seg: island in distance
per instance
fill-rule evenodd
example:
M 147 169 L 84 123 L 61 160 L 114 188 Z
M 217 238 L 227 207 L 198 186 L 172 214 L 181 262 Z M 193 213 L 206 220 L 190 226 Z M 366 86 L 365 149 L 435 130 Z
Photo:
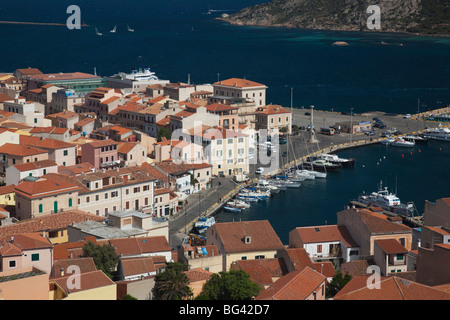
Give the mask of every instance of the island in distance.
M 367 21 L 371 14 L 367 12 L 367 8 L 372 5 L 380 6 L 381 22 L 381 29 L 373 31 L 386 32 L 398 32 L 425 35 L 450 35 L 450 0 L 380 0 L 376 1 L 368 0 L 273 0 L 269 2 L 252 6 L 235 13 L 222 15 L 219 19 L 235 25 L 284 27 L 323 30 L 350 31 L 372 31 L 367 28 Z

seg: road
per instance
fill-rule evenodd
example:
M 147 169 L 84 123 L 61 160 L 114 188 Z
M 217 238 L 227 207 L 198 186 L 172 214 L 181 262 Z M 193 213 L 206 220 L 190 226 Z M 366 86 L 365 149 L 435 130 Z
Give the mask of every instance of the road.
M 432 127 L 438 125 L 438 123 L 429 122 L 425 123 L 409 119 L 404 119 L 402 115 L 388 114 L 381 112 L 375 112 L 353 115 L 352 116 L 333 112 L 321 111 L 314 110 L 313 116 L 315 128 L 328 127 L 343 121 L 351 121 L 355 123 L 362 121 L 371 121 L 375 117 L 380 117 L 388 126 L 384 129 L 375 129 L 376 135 L 370 137 L 362 133 L 352 135 L 348 133 L 342 133 L 331 136 L 318 133 L 316 135 L 317 142 L 313 143 L 309 142 L 310 132 L 306 130 L 301 130 L 298 135 L 293 135 L 289 136 L 289 144 L 279 145 L 277 152 L 273 153 L 273 157 L 278 157 L 278 163 L 277 170 L 287 163 L 308 155 L 319 150 L 352 142 L 374 140 L 380 138 L 382 133 L 390 129 L 395 128 L 403 133 L 410 133 L 425 129 L 426 126 Z M 171 247 L 176 248 L 182 243 L 182 239 L 189 233 L 195 221 L 209 208 L 219 201 L 233 189 L 236 187 L 236 183 L 232 181 L 232 177 L 215 177 L 212 181 L 212 188 L 193 194 L 188 197 L 188 206 L 175 216 L 170 218 L 169 225 L 169 240 Z M 293 124 L 307 127 L 310 123 L 312 116 L 305 114 L 311 110 L 301 109 L 295 109 L 293 112 Z M 259 163 L 251 164 L 249 176 L 252 179 L 256 178 L 255 169 L 261 166 L 266 168 L 269 166 Z

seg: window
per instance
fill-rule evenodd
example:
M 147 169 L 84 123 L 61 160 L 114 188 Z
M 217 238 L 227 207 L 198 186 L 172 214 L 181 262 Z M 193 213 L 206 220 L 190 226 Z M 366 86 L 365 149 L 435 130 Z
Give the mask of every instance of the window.
M 255 259 L 265 259 L 265 256 L 263 255 L 259 255 L 255 256 Z
M 243 256 L 242 255 L 241 260 L 247 260 L 247 256 Z
M 15 260 L 11 260 L 10 262 L 9 260 L 9 268 L 15 268 L 16 266 L 16 261 Z
M 86 198 L 86 203 L 89 203 L 90 202 L 90 198 L 88 195 Z
M 64 150 L 64 153 L 63 151 L 64 156 L 68 156 L 68 150 Z
M 317 253 L 322 253 L 322 245 L 317 245 Z
M 39 204 L 39 213 L 42 213 L 43 211 L 43 204 Z
M 39 261 L 39 253 L 33 253 L 35 254 L 31 254 L 31 261 Z
M 404 260 L 404 255 L 402 254 L 397 254 L 396 256 L 397 260 Z
M 72 198 L 69 198 L 68 202 L 68 206 L 71 207 L 72 207 Z

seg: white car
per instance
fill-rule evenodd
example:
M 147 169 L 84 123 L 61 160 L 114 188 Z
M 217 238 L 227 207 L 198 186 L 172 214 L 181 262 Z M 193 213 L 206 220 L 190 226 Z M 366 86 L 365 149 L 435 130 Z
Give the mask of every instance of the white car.
M 254 172 L 257 174 L 262 174 L 264 170 L 262 167 L 261 167 L 257 168 L 258 169 Z
M 410 119 L 411 118 L 411 114 L 407 114 L 402 118 L 406 119 Z

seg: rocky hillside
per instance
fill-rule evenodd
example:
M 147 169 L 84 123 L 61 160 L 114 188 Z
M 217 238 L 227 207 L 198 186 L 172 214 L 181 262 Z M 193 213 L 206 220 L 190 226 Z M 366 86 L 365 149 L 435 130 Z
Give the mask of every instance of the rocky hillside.
M 371 14 L 366 12 L 369 5 L 378 5 L 381 10 L 381 31 L 387 32 L 407 32 L 425 34 L 450 34 L 450 0 L 272 0 L 271 2 L 246 8 L 236 13 L 220 18 L 232 24 L 243 25 L 274 26 L 327 30 L 360 31 L 369 31 L 367 21 Z

